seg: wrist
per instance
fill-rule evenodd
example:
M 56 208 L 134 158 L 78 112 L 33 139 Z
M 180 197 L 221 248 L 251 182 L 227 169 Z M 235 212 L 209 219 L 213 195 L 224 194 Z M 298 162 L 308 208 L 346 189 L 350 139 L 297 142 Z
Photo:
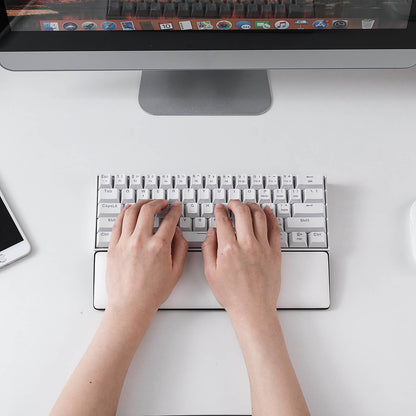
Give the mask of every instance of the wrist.
M 156 313 L 156 310 L 145 309 L 133 312 L 124 308 L 120 308 L 112 305 L 108 305 L 104 313 L 104 316 L 102 322 L 112 333 L 116 333 L 124 342 L 133 344 L 133 345 L 137 344 L 136 348 L 150 325 Z
M 248 307 L 244 304 L 242 307 L 229 309 L 227 311 L 233 326 L 237 334 L 241 331 L 253 331 L 257 332 L 266 331 L 271 327 L 279 324 L 279 320 L 276 308 L 274 307 L 261 306 L 257 307 Z

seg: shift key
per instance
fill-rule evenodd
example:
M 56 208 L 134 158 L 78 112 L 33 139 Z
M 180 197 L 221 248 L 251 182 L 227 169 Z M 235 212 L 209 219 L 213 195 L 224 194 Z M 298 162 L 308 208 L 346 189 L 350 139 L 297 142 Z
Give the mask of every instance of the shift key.
M 325 218 L 321 217 L 308 217 L 310 218 L 302 217 L 291 217 L 285 219 L 285 232 L 316 232 L 325 231 L 326 227 Z

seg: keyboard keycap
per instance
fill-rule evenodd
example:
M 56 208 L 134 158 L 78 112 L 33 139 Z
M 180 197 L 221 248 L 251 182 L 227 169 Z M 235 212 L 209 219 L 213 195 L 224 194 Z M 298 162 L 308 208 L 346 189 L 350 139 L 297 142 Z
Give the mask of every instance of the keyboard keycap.
M 290 233 L 289 234 L 289 246 L 292 247 L 296 247 L 303 248 L 307 247 L 307 237 L 305 232 L 292 232 Z
M 99 248 L 107 248 L 109 245 L 111 234 L 112 233 L 107 231 L 105 232 L 98 232 L 97 235 L 96 246 Z
M 100 189 L 105 188 L 112 188 L 112 176 L 107 174 L 103 174 L 99 176 L 99 187 Z
M 198 189 L 197 194 L 197 201 L 199 204 L 204 203 L 210 203 L 211 201 L 211 192 L 209 189 L 203 188 L 205 189 Z
M 228 202 L 230 202 L 232 200 L 240 200 L 241 202 L 241 190 L 239 189 L 231 189 L 229 190 L 228 191 Z
M 229 190 L 233 188 L 233 179 L 232 175 L 222 175 L 220 179 L 220 188 L 225 190 Z
M 182 190 L 186 188 L 188 188 L 188 181 L 187 176 L 183 174 L 178 174 L 180 175 L 175 175 L 175 188 Z
M 99 232 L 103 232 L 107 231 L 111 232 L 114 224 L 116 220 L 116 217 L 102 217 L 97 219 L 97 231 Z
M 273 203 L 277 204 L 282 203 L 287 203 L 287 199 L 286 190 L 284 189 L 275 189 L 277 190 L 273 190 Z
M 184 231 L 183 234 L 184 238 L 188 241 L 190 249 L 191 248 L 200 248 L 202 244 L 206 237 L 206 232 L 188 232 Z
M 249 187 L 248 182 L 248 175 L 244 174 L 241 174 L 236 176 L 236 181 L 235 188 L 241 190 L 246 189 Z
M 160 176 L 160 181 L 159 188 L 165 190 L 169 189 L 173 187 L 173 180 L 171 175 L 169 174 L 165 174 Z
M 207 219 L 203 217 L 198 217 L 193 219 L 193 231 L 207 231 Z
M 135 174 L 130 176 L 130 185 L 129 183 L 130 188 L 135 190 L 143 188 L 142 176 L 140 175 Z
M 193 174 L 190 179 L 190 188 L 196 189 L 200 189 L 203 188 L 203 179 L 201 174 Z
M 183 231 L 192 231 L 192 219 L 188 217 L 180 217 L 179 224 L 180 229 Z
M 326 248 L 327 246 L 327 241 L 326 234 L 323 232 L 313 232 L 308 234 L 308 240 L 310 249 L 311 248 Z
M 181 201 L 180 196 L 180 190 L 175 188 L 173 189 L 168 189 L 167 192 L 167 199 L 171 205 L 175 202 L 180 201 Z
M 157 175 L 153 174 L 149 174 L 145 176 L 145 181 L 144 188 L 152 190 L 158 188 L 158 180 Z
M 208 176 L 207 174 L 205 188 L 212 190 L 218 188 L 218 179 L 217 175 L 211 174 L 209 174 Z
M 194 218 L 199 217 L 199 205 L 196 203 L 187 203 L 185 206 L 185 216 L 187 217 Z
M 214 204 L 212 203 L 203 203 L 201 206 L 201 216 L 206 218 L 213 217 L 214 215 Z
M 278 175 L 268 175 L 266 178 L 266 188 L 269 189 L 273 190 L 278 189 L 279 184 L 278 181 Z
M 292 204 L 297 203 L 301 203 L 302 201 L 302 194 L 300 189 L 291 189 L 288 191 L 288 195 L 289 203 Z
M 260 189 L 258 192 L 258 203 L 261 204 L 267 204 L 267 203 L 271 204 L 272 201 L 271 196 L 271 190 L 269 189 Z
M 127 188 L 127 175 L 123 174 L 116 174 L 114 180 L 114 188 L 121 189 Z
M 293 176 L 291 175 L 286 174 L 281 177 L 281 188 L 284 189 L 292 189 L 293 187 Z
M 317 217 L 304 218 L 300 217 L 285 218 L 285 228 L 286 232 L 321 232 L 319 231 L 325 232 L 326 229 L 325 218 Z
M 263 180 L 263 176 L 261 175 L 250 175 L 249 180 L 250 178 L 250 188 L 258 190 L 264 188 Z
M 150 190 L 148 189 L 138 189 L 136 198 L 137 202 L 144 200 L 146 200 L 150 199 Z
M 213 198 L 212 202 L 215 204 L 220 203 L 225 204 L 226 202 L 226 191 L 223 189 L 214 189 L 213 192 Z
M 292 213 L 293 217 L 324 217 L 325 215 L 325 205 L 321 203 L 295 203 L 292 207 Z
M 256 194 L 256 190 L 254 189 L 244 189 L 243 192 L 243 201 L 244 203 L 251 202 L 256 203 L 257 201 Z
M 133 189 L 127 188 L 129 189 L 122 189 L 121 194 L 121 203 L 125 205 L 126 204 L 134 204 L 135 202 L 135 190 Z
M 165 193 L 164 189 L 156 188 L 158 189 L 152 189 L 152 199 L 165 199 Z
M 315 175 L 300 175 L 296 177 L 296 187 L 300 189 L 312 188 L 317 189 L 323 189 L 324 187 L 324 180 L 323 176 Z
M 99 204 L 98 205 L 98 218 L 103 217 L 108 217 L 119 216 L 117 215 L 121 212 L 122 206 L 121 208 L 121 203 L 101 203 Z
M 291 209 L 289 204 L 285 203 L 280 203 L 278 204 L 277 205 L 277 216 L 280 217 L 287 218 L 285 217 L 290 217 L 291 213 Z
M 304 192 L 304 202 L 307 203 L 320 203 L 320 202 L 324 203 L 325 201 L 324 194 L 324 190 L 322 189 L 314 189 L 310 188 L 312 189 L 306 189 L 302 192 Z
M 104 189 L 99 189 L 98 198 L 98 202 L 101 203 L 106 203 L 104 202 L 111 203 L 116 203 L 120 202 L 119 197 L 119 191 L 120 190 L 112 188 L 110 189 L 106 188 L 102 188 Z
M 182 202 L 185 204 L 195 202 L 195 189 L 187 188 L 182 190 Z

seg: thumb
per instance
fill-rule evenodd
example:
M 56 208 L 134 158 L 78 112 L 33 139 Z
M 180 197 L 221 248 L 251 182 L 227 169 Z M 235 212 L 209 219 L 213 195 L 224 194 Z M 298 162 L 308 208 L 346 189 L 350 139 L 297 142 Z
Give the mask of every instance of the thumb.
M 217 251 L 217 236 L 215 228 L 209 228 L 206 238 L 202 244 L 201 248 L 203 256 L 204 267 L 205 275 L 211 271 L 216 271 Z

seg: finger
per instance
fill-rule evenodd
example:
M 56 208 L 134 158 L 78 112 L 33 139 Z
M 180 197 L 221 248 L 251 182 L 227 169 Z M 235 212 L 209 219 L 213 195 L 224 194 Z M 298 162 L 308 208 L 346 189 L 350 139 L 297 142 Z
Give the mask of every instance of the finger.
M 215 272 L 216 268 L 217 256 L 217 237 L 216 232 L 214 228 L 210 227 L 207 233 L 206 238 L 202 244 L 201 248 L 203 257 L 204 271 L 206 276 L 211 274 L 211 272 Z
M 172 269 L 174 273 L 178 278 L 182 275 L 185 261 L 188 250 L 188 243 L 185 239 L 179 227 L 176 227 L 173 238 L 172 247 Z
M 254 234 L 258 241 L 263 242 L 268 244 L 268 235 L 267 220 L 265 212 L 261 208 L 258 204 L 252 202 L 247 204 L 251 212 L 252 221 Z
M 164 218 L 159 228 L 155 234 L 155 236 L 159 236 L 167 241 L 171 242 L 175 234 L 177 225 L 182 212 L 182 206 L 181 202 L 175 202 L 172 206 L 167 214 Z
M 246 241 L 249 239 L 254 239 L 255 237 L 253 229 L 253 225 L 251 213 L 250 208 L 245 204 L 237 200 L 233 200 L 227 205 L 232 211 L 234 215 L 235 219 L 235 225 L 237 240 L 240 241 Z
M 110 250 L 112 249 L 111 248 L 117 244 L 121 236 L 124 217 L 126 212 L 130 207 L 130 205 L 129 204 L 124 207 L 124 208 L 118 216 L 113 226 L 110 238 L 109 249 Z
M 277 219 L 270 207 L 266 206 L 264 210 L 266 216 L 267 222 L 268 237 L 269 245 L 273 248 L 280 251 L 281 247 L 280 227 L 279 227 Z
M 215 207 L 215 213 L 214 211 L 215 216 L 217 231 L 216 230 L 218 245 L 222 245 L 235 242 L 236 240 L 235 234 L 229 217 L 226 208 L 221 204 L 217 204 Z
M 122 227 L 122 236 L 129 236 L 134 232 L 136 225 L 138 216 L 141 208 L 145 203 L 149 202 L 149 200 L 145 200 L 137 203 L 131 206 L 130 208 L 125 214 Z
M 154 220 L 156 214 L 163 209 L 166 208 L 169 203 L 167 200 L 153 200 L 148 202 L 141 207 L 134 232 L 134 234 L 138 235 L 142 235 L 145 237 L 149 237 L 153 236 Z

